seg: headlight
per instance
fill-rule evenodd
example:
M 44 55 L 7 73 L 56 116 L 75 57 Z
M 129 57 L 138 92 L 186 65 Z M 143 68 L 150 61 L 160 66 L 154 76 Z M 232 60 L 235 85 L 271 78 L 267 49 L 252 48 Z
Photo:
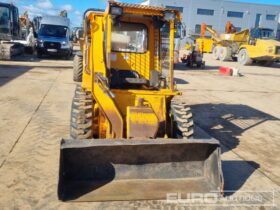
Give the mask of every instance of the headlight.
M 68 42 L 63 41 L 61 44 L 61 48 L 70 48 L 70 43 Z
M 174 20 L 176 17 L 175 13 L 167 11 L 167 12 L 164 13 L 164 19 L 167 21 Z
M 116 16 L 122 15 L 123 11 L 121 7 L 113 6 L 110 8 L 110 14 L 113 15 L 118 15 Z
M 37 44 L 39 47 L 43 47 L 44 42 L 42 41 L 44 40 L 37 40 Z

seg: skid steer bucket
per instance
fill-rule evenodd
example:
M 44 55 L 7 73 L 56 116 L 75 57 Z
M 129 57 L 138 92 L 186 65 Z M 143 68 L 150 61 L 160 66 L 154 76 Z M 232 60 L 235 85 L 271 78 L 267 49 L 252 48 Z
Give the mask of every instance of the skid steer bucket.
M 156 199 L 160 200 L 165 199 L 168 193 L 204 193 L 215 192 L 221 195 L 223 188 L 223 178 L 221 168 L 220 149 L 219 142 L 215 140 L 196 140 L 162 139 L 160 140 L 83 140 L 62 140 L 61 144 L 60 165 L 60 173 L 58 191 L 59 200 L 68 201 L 90 201 L 145 200 Z

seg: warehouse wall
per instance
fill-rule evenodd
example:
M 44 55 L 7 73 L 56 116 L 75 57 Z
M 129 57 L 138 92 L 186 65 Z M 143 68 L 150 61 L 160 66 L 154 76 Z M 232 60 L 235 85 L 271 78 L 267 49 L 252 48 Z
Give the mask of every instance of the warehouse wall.
M 267 5 L 261 4 L 246 3 L 226 1 L 222 0 L 150 0 L 143 2 L 143 4 L 156 6 L 169 7 L 175 7 L 182 11 L 183 11 L 183 19 L 187 27 L 188 34 L 192 35 L 199 33 L 199 25 L 204 22 L 211 26 L 219 32 L 224 32 L 226 23 L 227 21 L 231 21 L 238 29 L 251 28 L 255 27 L 257 24 L 261 27 L 270 28 L 280 35 L 280 6 Z

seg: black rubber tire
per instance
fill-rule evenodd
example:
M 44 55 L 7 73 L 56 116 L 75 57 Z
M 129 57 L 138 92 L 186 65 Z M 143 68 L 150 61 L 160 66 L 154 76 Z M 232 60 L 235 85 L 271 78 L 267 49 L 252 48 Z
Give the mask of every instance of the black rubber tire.
M 37 52 L 37 58 L 42 58 L 43 56 L 42 52 L 38 51 Z
M 191 108 L 185 103 L 183 102 L 172 101 L 171 105 L 170 114 L 172 121 L 172 136 L 173 138 L 182 139 L 189 139 L 193 138 L 194 130 L 194 125 Z
M 33 47 L 25 47 L 25 49 L 24 50 L 26 54 L 31 54 L 31 56 L 34 52 L 34 51 Z
M 74 56 L 73 67 L 73 81 L 78 82 L 82 82 L 83 66 L 83 57 L 80 55 L 76 55 Z
M 227 47 L 220 47 L 220 51 L 218 57 L 219 55 L 219 60 L 222 61 L 228 61 L 230 60 L 232 56 L 232 52 L 231 48 Z
M 240 63 L 242 65 L 250 65 L 254 62 L 253 61 L 249 56 L 249 54 L 247 50 L 248 49 L 241 49 L 238 54 L 238 63 Z
M 71 111 L 70 130 L 70 135 L 72 139 L 78 139 L 76 140 L 87 139 L 91 139 L 93 136 L 92 123 L 93 125 L 92 119 L 93 111 L 92 106 L 93 108 L 93 100 L 90 92 L 86 92 L 79 86 L 81 85 L 77 85 L 75 92 L 75 94 L 73 98 Z
M 259 61 L 258 63 L 261 65 L 268 67 L 272 66 L 274 62 L 272 61 Z
M 64 56 L 64 59 L 67 60 L 71 60 L 72 56 L 71 57 L 71 52 L 68 53 L 68 54 Z
M 216 46 L 213 48 L 212 55 L 213 59 L 215 60 L 219 60 L 220 50 L 221 52 L 221 47 L 220 46 Z

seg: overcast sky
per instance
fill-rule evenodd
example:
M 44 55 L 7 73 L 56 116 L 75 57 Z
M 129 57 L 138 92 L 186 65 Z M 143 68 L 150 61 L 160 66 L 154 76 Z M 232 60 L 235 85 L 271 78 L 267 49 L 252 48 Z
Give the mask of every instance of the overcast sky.
M 21 15 L 24 11 L 28 10 L 31 17 L 38 15 L 54 15 L 59 14 L 60 11 L 66 9 L 71 20 L 72 26 L 77 26 L 81 25 L 83 12 L 89 8 L 105 8 L 106 6 L 107 0 L 4 0 L 4 2 L 12 2 L 19 7 L 20 13 Z M 231 1 L 250 2 L 258 3 L 273 4 L 280 5 L 280 0 L 233 0 Z M 142 0 L 119 0 L 128 3 L 138 3 L 142 2 Z

